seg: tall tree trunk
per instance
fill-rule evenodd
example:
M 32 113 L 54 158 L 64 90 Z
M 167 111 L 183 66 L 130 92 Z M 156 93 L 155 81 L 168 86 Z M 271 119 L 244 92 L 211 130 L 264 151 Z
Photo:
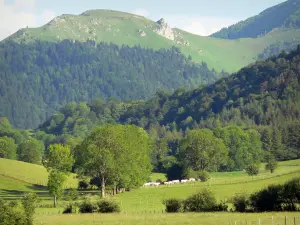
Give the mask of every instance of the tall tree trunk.
M 105 181 L 104 176 L 102 176 L 101 185 L 101 195 L 103 199 L 105 196 Z
M 55 194 L 53 198 L 54 202 L 54 208 L 56 208 L 57 202 L 57 198 Z

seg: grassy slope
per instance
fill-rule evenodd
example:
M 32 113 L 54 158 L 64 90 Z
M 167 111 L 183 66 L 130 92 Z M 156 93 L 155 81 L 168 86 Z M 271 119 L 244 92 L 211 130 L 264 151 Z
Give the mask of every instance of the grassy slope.
M 214 68 L 219 71 L 223 69 L 228 72 L 233 72 L 254 61 L 257 55 L 262 52 L 264 48 L 273 43 L 280 41 L 286 41 L 294 39 L 300 39 L 300 30 L 296 30 L 288 31 L 280 30 L 258 39 L 225 40 L 195 35 L 177 29 L 173 29 L 180 37 L 189 42 L 189 46 L 177 43 L 160 36 L 152 31 L 157 25 L 156 23 L 143 17 L 121 12 L 106 10 L 93 10 L 77 16 L 73 15 L 62 15 L 55 20 L 39 28 L 27 28 L 20 31 L 8 38 L 18 41 L 24 40 L 29 41 L 35 39 L 50 41 L 58 41 L 68 39 L 82 41 L 92 39 L 98 42 L 112 42 L 120 45 L 125 44 L 131 46 L 136 45 L 140 45 L 144 47 L 156 49 L 163 48 L 169 48 L 174 45 L 181 48 L 186 55 L 191 55 L 196 62 L 205 61 L 210 68 Z M 146 33 L 145 37 L 140 36 L 138 30 L 142 30 Z
M 0 190 L 8 188 L 11 190 L 19 190 L 19 184 L 22 190 L 25 188 L 27 190 L 34 187 L 33 185 L 47 186 L 48 173 L 46 169 L 42 166 L 27 163 L 18 161 L 0 158 Z M 78 180 L 74 179 L 74 174 L 71 174 L 68 179 L 65 186 L 68 187 L 77 187 L 77 181 Z M 16 185 L 13 185 L 15 181 Z

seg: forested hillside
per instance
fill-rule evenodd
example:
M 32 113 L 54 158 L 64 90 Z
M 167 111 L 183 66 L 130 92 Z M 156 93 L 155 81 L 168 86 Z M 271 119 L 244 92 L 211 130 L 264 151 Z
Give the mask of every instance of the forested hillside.
M 63 143 L 71 136 L 81 139 L 93 126 L 109 123 L 135 124 L 145 128 L 151 135 L 160 138 L 167 138 L 173 147 L 182 137 L 185 130 L 199 128 L 212 128 L 235 125 L 245 128 L 253 128 L 259 131 L 265 140 L 264 149 L 278 149 L 278 158 L 295 158 L 300 156 L 299 150 L 300 144 L 299 140 L 300 120 L 300 94 L 299 81 L 300 69 L 299 65 L 300 59 L 300 48 L 288 54 L 282 54 L 264 61 L 260 61 L 243 69 L 230 77 L 224 78 L 212 85 L 186 92 L 183 87 L 170 94 L 160 91 L 151 99 L 147 101 L 120 103 L 113 101 L 105 102 L 99 99 L 88 103 L 71 103 L 62 109 L 60 114 L 55 115 L 39 128 L 46 133 L 41 132 L 39 137 L 47 138 L 46 134 L 57 135 Z M 52 141 L 57 137 L 52 136 Z
M 92 41 L 82 43 L 67 41 L 57 43 L 39 42 L 39 41 L 28 44 L 18 44 L 14 42 L 0 43 L 0 115 L 9 118 L 15 127 L 24 128 L 35 128 L 68 102 L 90 101 L 96 98 L 114 98 L 119 100 L 146 99 L 153 95 L 157 90 L 162 89 L 170 92 L 179 87 L 195 88 L 202 84 L 209 84 L 224 75 L 208 69 L 206 63 L 198 64 L 193 63 L 191 58 L 187 58 L 175 47 L 167 50 L 163 49 L 155 51 L 151 49 L 145 49 L 138 46 L 132 47 L 102 43 L 98 44 Z
M 242 21 L 227 28 L 224 28 L 218 32 L 211 35 L 213 37 L 227 39 L 252 38 L 256 38 L 264 35 L 276 29 L 283 28 L 287 29 L 292 28 L 300 28 L 300 0 L 289 0 L 285 2 L 267 9 L 256 16 L 250 18 L 244 21 Z

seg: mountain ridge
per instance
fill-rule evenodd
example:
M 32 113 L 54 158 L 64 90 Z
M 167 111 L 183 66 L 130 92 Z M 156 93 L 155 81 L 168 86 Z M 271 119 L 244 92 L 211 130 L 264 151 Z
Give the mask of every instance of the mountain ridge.
M 213 37 L 225 39 L 253 38 L 257 38 L 264 35 L 277 29 L 285 28 L 289 29 L 292 28 L 300 28 L 300 0 L 289 0 L 284 2 L 266 9 L 257 15 L 249 18 L 243 21 L 237 23 L 221 30 L 209 36 Z
M 98 43 L 102 42 L 113 43 L 119 45 L 128 45 L 132 47 L 136 45 L 140 45 L 145 48 L 150 48 L 157 50 L 162 48 L 169 49 L 173 46 L 179 47 L 188 58 L 189 54 L 196 63 L 206 62 L 209 68 L 219 71 L 234 72 L 254 61 L 260 53 L 271 44 L 276 43 L 281 40 L 286 40 L 290 43 L 291 39 L 300 39 L 300 30 L 288 31 L 282 31 L 257 39 L 225 40 L 201 36 L 189 33 L 176 28 L 171 28 L 168 26 L 162 26 L 157 22 L 151 20 L 145 17 L 113 10 L 89 10 L 77 15 L 65 14 L 57 17 L 45 25 L 37 28 L 23 28 L 3 41 L 4 42 L 11 40 L 18 42 L 27 43 L 37 40 L 42 41 L 58 42 L 66 39 L 74 41 L 79 41 L 84 42 L 92 39 Z M 231 54 L 228 54 L 229 50 Z

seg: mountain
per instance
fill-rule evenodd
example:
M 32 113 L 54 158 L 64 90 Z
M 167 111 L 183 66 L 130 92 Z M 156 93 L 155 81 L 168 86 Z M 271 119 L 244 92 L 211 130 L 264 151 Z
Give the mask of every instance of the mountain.
M 161 91 L 156 93 L 154 97 L 146 101 L 117 102 L 113 100 L 105 101 L 97 99 L 88 103 L 84 102 L 78 104 L 74 102 L 68 104 L 38 128 L 37 137 L 47 143 L 56 142 L 73 144 L 74 140 L 83 138 L 96 126 L 111 123 L 134 124 L 144 128 L 154 137 L 167 139 L 175 153 L 180 140 L 187 129 L 206 128 L 211 129 L 231 125 L 239 126 L 245 129 L 254 128 L 260 132 L 264 143 L 264 148 L 267 152 L 269 147 L 277 151 L 278 158 L 283 159 L 300 158 L 300 66 L 300 45 L 297 50 L 258 62 L 243 69 L 237 73 L 222 79 L 211 85 L 189 91 L 181 88 L 170 94 Z
M 19 43 L 29 43 L 35 40 L 54 42 L 60 42 L 66 39 L 68 40 L 84 42 L 88 40 L 93 40 L 98 43 L 103 42 L 116 44 L 120 46 L 124 44 L 132 47 L 136 45 L 146 48 L 157 50 L 162 48 L 169 49 L 173 46 L 180 48 L 183 53 L 187 56 L 192 56 L 193 61 L 200 63 L 204 61 L 210 69 L 214 69 L 217 71 L 236 72 L 241 68 L 255 61 L 257 55 L 270 45 L 284 40 L 289 42 L 295 39 L 300 41 L 300 30 L 295 30 L 270 34 L 264 37 L 255 39 L 231 40 L 224 40 L 208 37 L 204 37 L 188 33 L 179 29 L 172 29 L 163 18 L 156 22 L 150 20 L 144 17 L 122 12 L 107 10 L 91 10 L 78 15 L 61 15 L 42 27 L 36 28 L 25 28 L 20 30 L 3 41 L 12 40 Z
M 38 41 L 26 44 L 19 44 L 12 41 L 0 44 L 0 98 L 0 115 L 8 118 L 16 128 L 35 128 L 63 106 L 72 101 L 90 101 L 95 98 L 125 100 L 146 99 L 152 97 L 155 92 L 160 89 L 171 92 L 181 86 L 188 88 L 195 88 L 201 85 L 212 83 L 218 78 L 227 75 L 223 73 L 217 73 L 208 69 L 205 63 L 197 64 L 182 54 L 178 48 L 155 50 L 138 47 L 118 46 L 114 44 L 97 43 L 93 41 L 81 42 L 66 40 L 58 43 Z
M 222 79 L 209 86 L 188 91 L 182 88 L 178 89 L 172 95 L 164 92 L 157 92 L 153 98 L 147 101 L 120 103 L 113 101 L 104 102 L 100 100 L 96 100 L 89 103 L 70 103 L 61 109 L 60 113 L 53 116 L 41 126 L 39 130 L 51 135 L 58 135 L 60 141 L 68 139 L 68 135 L 82 139 L 93 127 L 107 123 L 135 124 L 144 128 L 151 134 L 159 137 L 176 138 L 181 136 L 176 131 L 199 128 L 213 128 L 230 125 L 235 125 L 247 128 L 254 128 L 258 130 L 264 135 L 270 135 L 279 150 L 282 142 L 285 146 L 286 153 L 278 153 L 282 157 L 295 158 L 300 157 L 300 144 L 299 140 L 300 120 L 300 47 L 296 49 L 289 54 L 283 54 L 254 64 L 244 68 L 237 73 Z M 87 108 L 84 114 L 82 108 Z
M 258 15 L 250 18 L 244 21 L 242 21 L 236 24 L 223 29 L 211 35 L 211 37 L 226 39 L 254 38 L 257 38 L 263 36 L 268 33 L 273 32 L 283 31 L 293 29 L 300 29 L 300 0 L 289 0 L 287 1 L 267 9 L 262 12 Z

